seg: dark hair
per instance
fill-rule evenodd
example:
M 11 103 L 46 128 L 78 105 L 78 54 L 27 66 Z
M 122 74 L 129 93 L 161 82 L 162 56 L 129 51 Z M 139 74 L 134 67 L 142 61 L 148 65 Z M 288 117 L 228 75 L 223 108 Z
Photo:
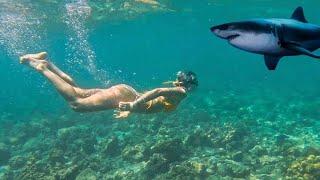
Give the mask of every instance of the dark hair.
M 181 86 L 185 87 L 188 91 L 192 90 L 196 87 L 198 86 L 198 82 L 197 77 L 195 73 L 191 71 L 179 71 L 177 74 L 177 79 L 180 84 L 181 82 Z

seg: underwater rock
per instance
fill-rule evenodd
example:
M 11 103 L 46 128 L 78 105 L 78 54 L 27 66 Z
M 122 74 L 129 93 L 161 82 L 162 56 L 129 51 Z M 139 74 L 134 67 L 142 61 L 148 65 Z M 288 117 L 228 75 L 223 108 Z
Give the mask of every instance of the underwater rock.
M 28 137 L 27 136 L 26 131 L 25 133 L 22 129 L 21 131 L 19 130 L 14 130 L 18 132 L 12 132 L 12 134 L 9 138 L 8 136 L 8 142 L 13 145 L 17 145 L 25 142 Z
M 233 153 L 232 152 L 232 156 L 231 154 L 233 160 L 238 162 L 242 161 L 244 154 L 242 151 L 238 151 Z
M 11 169 L 7 166 L 0 166 L 0 179 L 3 180 L 9 180 L 13 179 L 12 173 L 9 172 L 9 169 Z
M 9 161 L 9 164 L 10 168 L 14 169 L 18 169 L 23 167 L 26 163 L 26 158 L 23 156 L 16 156 L 12 157 Z
M 33 137 L 35 138 L 30 138 L 24 143 L 22 149 L 24 150 L 22 151 L 29 152 L 35 151 L 41 149 L 42 144 L 43 142 L 41 141 L 43 140 L 37 137 Z
M 64 152 L 60 149 L 55 149 L 57 148 L 53 149 L 49 152 L 49 156 L 48 160 L 53 163 L 58 162 L 63 162 L 64 160 Z
M 29 138 L 34 137 L 36 137 L 41 132 L 45 129 L 42 124 L 33 122 L 28 122 L 30 123 L 18 123 L 15 127 L 11 133 L 11 135 L 8 139 L 9 142 L 14 145 L 20 144 L 26 142 Z
M 105 144 L 103 149 L 102 152 L 103 154 L 111 156 L 118 154 L 120 154 L 121 150 L 121 146 L 120 146 L 118 138 L 114 136 L 107 140 L 106 144 Z
M 189 179 L 205 179 L 209 174 L 207 170 L 207 165 L 201 162 L 201 160 L 189 160 L 179 164 L 175 165 L 170 168 L 169 172 L 161 176 L 159 179 L 182 179 L 180 180 Z
M 176 165 L 174 166 L 173 166 L 167 174 L 166 174 L 164 179 L 181 179 L 179 180 L 188 179 L 199 179 L 199 178 L 195 170 L 188 166 L 182 165 Z
M 227 134 L 225 135 L 224 140 L 225 143 L 229 143 L 242 140 L 242 138 L 248 133 L 244 130 L 246 129 L 240 128 L 235 128 L 230 130 L 229 130 Z
M 163 154 L 166 159 L 171 162 L 178 161 L 182 159 L 183 155 L 184 155 L 188 152 L 186 147 L 185 147 L 180 139 L 172 139 L 160 142 L 151 147 L 150 152 L 152 153 L 156 153 Z
M 261 156 L 268 153 L 269 152 L 265 149 L 267 148 L 265 148 L 260 145 L 257 145 L 253 147 L 249 152 L 255 155 L 256 156 Z
M 67 150 L 71 152 L 85 152 L 86 154 L 90 154 L 96 151 L 94 146 L 97 142 L 96 139 L 89 129 L 88 127 L 78 126 L 71 126 L 73 127 L 63 128 L 59 129 L 57 133 L 57 143 L 58 147 L 65 151 Z
M 215 116 L 211 114 L 207 111 L 203 109 L 200 109 L 192 115 L 193 117 L 192 121 L 193 120 L 199 122 L 209 122 L 214 120 Z
M 264 166 L 269 165 L 274 165 L 279 161 L 281 160 L 282 156 L 277 156 L 279 157 L 275 156 L 272 156 L 264 155 L 260 157 L 259 160 L 260 164 Z
M 13 179 L 48 179 L 52 180 L 55 178 L 51 177 L 49 179 L 49 171 L 48 164 L 44 163 L 40 161 L 34 156 L 30 156 L 27 160 L 26 164 L 23 167 L 19 173 L 15 174 L 15 178 Z
M 217 163 L 217 172 L 222 176 L 228 176 L 236 178 L 245 178 L 250 175 L 250 170 L 248 167 L 241 163 L 229 160 L 225 160 L 225 161 Z
M 291 157 L 291 156 L 296 157 L 305 157 L 311 155 L 320 155 L 320 153 L 318 147 L 308 145 L 300 146 L 295 146 L 297 145 L 290 143 L 292 144 L 286 143 L 285 146 L 280 149 L 285 155 Z
M 71 126 L 73 127 L 63 128 L 59 129 L 57 133 L 57 138 L 61 141 L 66 144 L 71 143 L 72 143 L 77 139 L 81 137 L 86 136 L 87 130 L 87 128 L 75 126 Z
M 85 154 L 90 154 L 95 152 L 95 144 L 97 143 L 96 139 L 92 136 L 88 136 L 90 137 L 86 137 L 79 139 L 77 139 L 74 143 L 73 147 L 77 147 L 81 150 L 80 151 L 87 153 Z
M 114 174 L 108 174 L 103 177 L 103 180 L 128 180 L 126 179 L 135 180 L 141 180 L 146 178 L 142 178 L 142 176 L 140 174 L 138 175 L 133 172 L 135 171 L 129 170 L 119 170 L 121 169 L 117 170 Z
M 145 157 L 144 158 L 145 147 L 143 145 L 139 144 L 139 145 L 132 146 L 130 145 L 125 147 L 121 154 L 123 158 L 123 159 L 133 162 L 138 162 L 142 161 Z
M 64 179 L 68 180 L 71 179 L 75 179 L 79 171 L 79 167 L 77 165 L 73 165 L 73 166 L 59 170 L 55 176 L 55 179 Z
M 88 168 L 89 169 L 86 169 L 80 172 L 79 176 L 78 174 L 75 180 L 97 180 L 97 176 L 96 176 L 94 171 L 92 169 Z
M 303 158 L 301 158 L 295 161 L 288 167 L 287 172 L 287 177 L 290 178 L 288 177 L 295 179 L 320 179 L 320 156 L 310 155 L 310 156 Z
M 161 154 L 156 153 L 151 156 L 151 157 L 146 163 L 144 170 L 143 168 L 142 174 L 148 178 L 146 179 L 148 179 L 152 178 L 158 174 L 160 174 L 166 172 L 169 168 L 169 163 L 167 159 Z
M 21 142 L 23 141 L 18 137 L 9 137 L 8 140 L 9 143 L 13 145 L 16 145 L 20 143 Z
M 10 151 L 9 146 L 5 145 L 7 144 L 1 143 L 0 144 L 0 166 L 6 164 L 10 158 L 11 154 Z
M 207 134 L 202 130 L 198 128 L 197 128 L 192 134 L 188 135 L 184 141 L 184 144 L 195 147 L 198 146 L 211 146 L 212 144 L 210 140 L 210 134 Z
M 306 145 L 303 149 L 303 154 L 304 156 L 313 155 L 320 156 L 320 146 L 318 145 Z
M 280 135 L 275 136 L 276 139 L 276 143 L 279 145 L 281 145 L 287 142 L 290 138 L 288 135 L 282 134 L 278 134 Z
M 210 140 L 213 147 L 218 148 L 224 148 L 229 151 L 232 151 L 237 149 L 239 150 L 243 150 L 250 147 L 251 145 L 252 147 L 254 143 L 255 142 L 251 140 L 249 143 L 247 139 L 250 130 L 249 128 L 242 124 L 234 125 L 230 123 L 224 123 L 222 128 L 211 128 L 206 134 L 206 135 Z
M 198 174 L 196 175 L 200 175 L 202 176 L 206 174 L 206 165 L 202 163 L 198 162 L 190 162 L 191 166 L 192 166 L 192 170 L 196 172 Z

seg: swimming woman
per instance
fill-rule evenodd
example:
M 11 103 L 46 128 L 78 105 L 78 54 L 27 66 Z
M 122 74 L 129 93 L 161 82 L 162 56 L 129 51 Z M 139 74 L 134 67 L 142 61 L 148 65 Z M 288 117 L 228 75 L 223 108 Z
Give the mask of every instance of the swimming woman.
M 48 79 L 67 102 L 74 111 L 81 112 L 86 112 L 99 111 L 113 109 L 119 109 L 115 115 L 116 118 L 123 118 L 128 116 L 130 112 L 139 113 L 146 113 L 167 112 L 175 110 L 181 101 L 185 98 L 188 93 L 198 86 L 197 76 L 193 72 L 187 71 L 182 71 L 178 72 L 176 81 L 168 82 L 173 85 L 173 87 L 167 88 L 157 88 L 142 94 L 138 93 L 135 89 L 127 85 L 123 84 L 116 85 L 106 89 L 83 89 L 77 86 L 73 79 L 70 76 L 63 72 L 51 62 L 47 60 L 47 52 L 42 52 L 37 54 L 28 54 L 20 57 L 20 63 L 26 64 L 35 69 Z

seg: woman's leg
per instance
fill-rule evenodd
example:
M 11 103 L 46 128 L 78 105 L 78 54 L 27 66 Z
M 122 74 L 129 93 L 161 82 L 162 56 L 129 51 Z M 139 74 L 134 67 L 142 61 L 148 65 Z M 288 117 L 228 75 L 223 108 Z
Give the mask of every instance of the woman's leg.
M 77 93 L 74 88 L 74 87 L 65 81 L 59 76 L 50 70 L 48 67 L 49 66 L 47 62 L 43 60 L 36 60 L 39 62 L 30 62 L 31 67 L 32 66 L 42 74 L 54 85 L 57 90 L 68 102 L 72 102 L 77 101 L 78 97 L 79 98 Z
M 53 62 L 47 61 L 48 63 L 48 68 L 49 70 L 57 75 L 66 82 L 72 86 L 73 86 L 74 90 L 75 90 L 79 97 L 84 98 L 88 97 L 96 93 L 101 91 L 101 89 L 83 89 L 77 86 L 73 79 L 67 74 L 65 73 L 52 63 Z
M 104 89 L 82 89 L 78 87 L 74 87 L 71 82 L 64 79 L 66 78 L 60 77 L 61 73 L 58 73 L 50 68 L 52 64 L 48 63 L 43 57 L 38 54 L 34 55 L 27 55 L 20 58 L 20 62 L 28 64 L 32 67 L 38 71 L 43 75 L 54 85 L 57 90 L 68 102 L 72 109 L 75 111 L 81 112 L 96 111 L 114 108 L 114 101 L 109 99 L 113 99 L 114 93 L 109 93 L 108 89 L 102 90 Z
M 28 54 L 21 57 L 20 58 L 20 63 L 24 63 L 24 62 L 28 61 L 29 58 L 32 58 L 36 60 L 46 60 L 48 64 L 48 69 L 49 69 L 54 73 L 56 74 L 66 82 L 75 87 L 76 87 L 76 85 L 72 78 L 68 75 L 62 71 L 56 66 L 51 62 L 47 60 L 46 59 L 48 55 L 46 52 L 41 52 L 37 54 Z
M 46 61 L 48 62 L 48 68 L 53 72 L 56 74 L 65 81 L 71 85 L 75 87 L 77 87 L 77 86 L 73 79 L 68 75 L 62 71 L 56 66 L 51 62 L 50 61 Z
M 59 77 L 66 83 L 67 83 L 74 88 L 73 89 L 78 97 L 81 98 L 85 98 L 90 96 L 102 90 L 98 89 L 85 89 L 79 88 L 71 77 L 62 71 L 56 66 L 51 62 L 46 61 L 47 53 L 45 52 L 40 52 L 42 53 L 34 54 L 28 54 L 21 57 L 20 58 L 20 63 L 29 63 L 30 66 L 34 68 L 41 72 L 42 70 L 37 69 L 38 68 L 36 67 L 42 63 L 46 66 L 45 72 L 41 73 L 44 74 L 51 82 L 52 80 L 52 73 Z M 46 71 L 48 70 L 52 72 L 51 73 Z
M 40 62 L 40 63 L 36 68 L 39 72 L 43 74 L 56 88 L 61 95 L 69 102 L 69 104 L 74 111 L 81 112 L 87 112 L 104 110 L 108 108 L 108 107 L 112 107 L 113 102 L 109 100 L 111 97 L 110 98 L 103 93 L 97 93 L 103 91 L 99 89 L 90 89 L 86 90 L 71 86 L 71 85 L 67 83 L 60 77 L 51 71 L 47 66 L 46 62 Z

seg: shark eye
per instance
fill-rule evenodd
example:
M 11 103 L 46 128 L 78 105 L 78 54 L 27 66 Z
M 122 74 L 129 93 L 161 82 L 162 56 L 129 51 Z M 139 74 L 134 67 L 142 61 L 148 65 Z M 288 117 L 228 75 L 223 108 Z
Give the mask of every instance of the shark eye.
M 228 29 L 232 30 L 236 28 L 235 27 L 234 25 L 230 25 Z
M 228 26 L 230 25 L 224 24 L 220 26 L 219 29 L 222 30 L 226 30 L 230 27 Z

